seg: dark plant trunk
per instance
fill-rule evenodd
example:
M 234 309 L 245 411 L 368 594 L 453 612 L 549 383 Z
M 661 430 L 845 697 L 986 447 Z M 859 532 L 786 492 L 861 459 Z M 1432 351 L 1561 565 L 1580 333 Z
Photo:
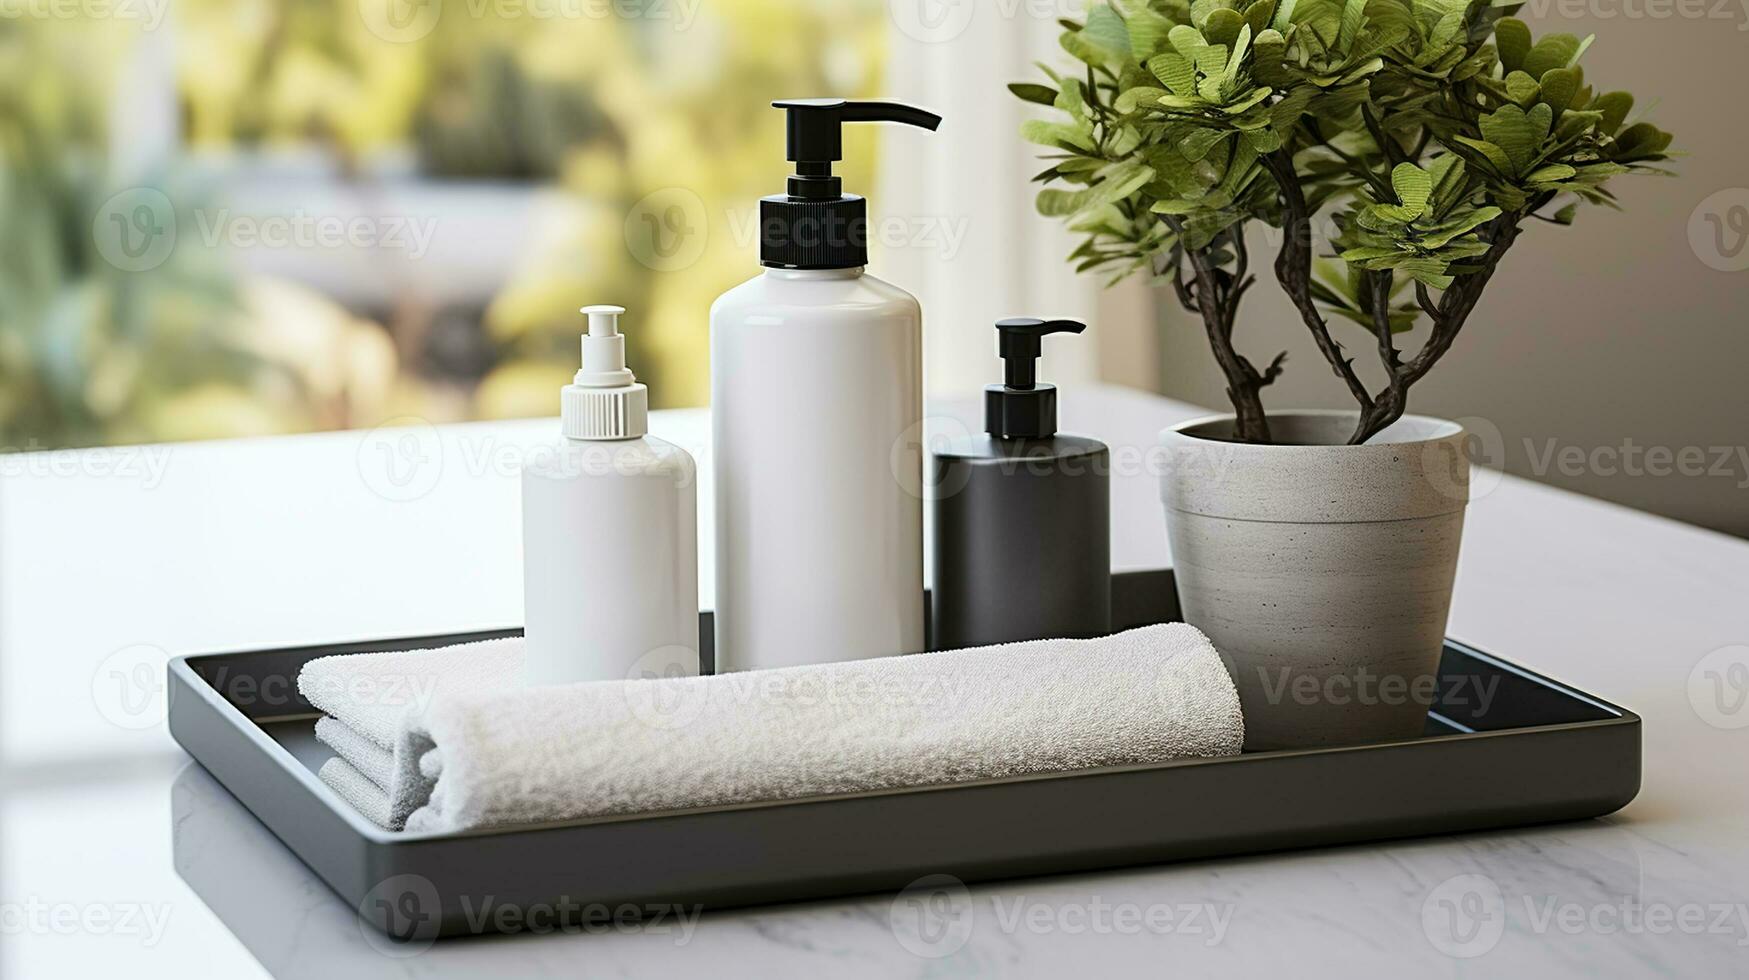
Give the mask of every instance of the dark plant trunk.
M 1227 382 L 1226 391 L 1236 417 L 1234 437 L 1239 442 L 1270 444 L 1271 440 L 1267 416 L 1262 404 L 1261 391 L 1279 376 L 1285 352 L 1274 359 L 1262 372 L 1236 350 L 1232 338 L 1240 298 L 1255 279 L 1247 274 L 1248 254 L 1240 230 L 1236 227 L 1227 232 L 1227 244 L 1233 249 L 1235 268 L 1231 272 L 1216 265 L 1208 249 L 1194 250 L 1182 246 L 1173 252 L 1173 269 L 1155 271 L 1169 275 L 1182 306 L 1201 317 L 1211 350 Z M 1190 259 L 1190 276 L 1187 280 L 1184 258 Z M 1173 221 L 1174 230 L 1182 234 L 1182 229 Z

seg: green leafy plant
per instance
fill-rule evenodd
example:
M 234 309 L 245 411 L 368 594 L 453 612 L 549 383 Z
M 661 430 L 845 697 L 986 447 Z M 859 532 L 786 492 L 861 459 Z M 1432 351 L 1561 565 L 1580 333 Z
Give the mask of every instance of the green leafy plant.
M 1233 338 L 1240 299 L 1254 282 L 1244 232 L 1254 221 L 1275 230 L 1274 271 L 1326 362 L 1360 405 L 1351 443 L 1362 443 L 1404 414 L 1409 389 L 1450 349 L 1500 262 L 1530 218 L 1570 225 L 1580 203 L 1616 206 L 1606 181 L 1666 159 L 1671 137 L 1647 122 L 1626 123 L 1635 100 L 1625 92 L 1594 92 L 1578 62 L 1591 40 L 1560 33 L 1533 39 L 1527 26 L 1487 0 L 1093 0 L 1084 21 L 1063 20 L 1062 47 L 1080 63 L 1072 74 L 1041 66 L 1051 84 L 1011 84 L 1017 97 L 1053 108 L 1051 118 L 1027 121 L 1022 136 L 1048 149 L 1036 206 L 1085 236 L 1071 257 L 1078 271 L 1098 271 L 1118 280 L 1141 270 L 1170 285 L 1182 305 L 1201 319 L 1237 416 L 1236 438 L 1254 443 L 1271 441 L 1260 392 L 1281 375 L 1285 353 L 1260 366 L 1238 351 Z M 1329 316 L 1351 321 L 1371 334 L 1385 382 L 1370 390 L 1330 328 Z M 1395 340 L 1424 319 L 1430 332 L 1411 356 Z M 1314 261 L 1320 216 L 1328 217 L 1330 257 Z

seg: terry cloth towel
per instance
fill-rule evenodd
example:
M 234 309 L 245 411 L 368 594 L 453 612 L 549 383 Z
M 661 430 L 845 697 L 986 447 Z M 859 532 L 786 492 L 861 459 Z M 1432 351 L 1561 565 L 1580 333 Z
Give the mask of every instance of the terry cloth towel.
M 328 656 L 308 662 L 298 674 L 299 692 L 326 715 L 315 723 L 316 738 L 337 753 L 317 771 L 320 779 L 372 821 L 398 831 L 413 808 L 417 759 L 398 759 L 394 749 L 405 716 L 426 706 L 446 692 L 497 690 L 517 684 L 522 664 L 521 639 L 500 639 L 429 650 Z
M 779 800 L 1240 753 L 1244 724 L 1235 687 L 1208 639 L 1190 625 L 1169 623 L 1089 640 L 1051 640 L 702 677 L 659 678 L 496 690 L 444 691 L 422 711 L 407 715 L 394 750 L 398 777 L 409 759 L 418 759 L 409 797 L 420 804 L 405 821 L 409 831 L 439 832 Z

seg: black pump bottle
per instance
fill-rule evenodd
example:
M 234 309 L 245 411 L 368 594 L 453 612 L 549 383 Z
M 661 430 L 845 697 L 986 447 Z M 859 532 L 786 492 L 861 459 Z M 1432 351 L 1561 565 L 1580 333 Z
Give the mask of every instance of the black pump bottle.
M 1110 453 L 1099 440 L 1056 432 L 1056 388 L 1037 381 L 1036 364 L 1045 334 L 1085 331 L 1085 325 L 1076 321 L 1019 318 L 998 320 L 999 352 L 1005 362 L 1005 383 L 985 387 L 985 435 L 959 440 L 932 455 L 932 648 L 945 649 L 1045 638 L 1082 638 L 1110 632 Z

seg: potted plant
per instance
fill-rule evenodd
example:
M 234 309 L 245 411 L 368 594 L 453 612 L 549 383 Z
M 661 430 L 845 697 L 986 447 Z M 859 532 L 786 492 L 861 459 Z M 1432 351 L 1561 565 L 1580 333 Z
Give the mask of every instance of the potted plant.
M 1406 414 L 1409 390 L 1448 352 L 1528 220 L 1572 223 L 1578 203 L 1615 204 L 1606 181 L 1665 159 L 1670 136 L 1646 122 L 1627 123 L 1633 97 L 1588 86 L 1578 62 L 1591 39 L 1552 33 L 1534 41 L 1525 23 L 1482 0 L 1093 0 L 1084 21 L 1065 21 L 1060 43 L 1080 63 L 1076 71 L 1010 87 L 1017 96 L 1055 110 L 1024 125 L 1023 136 L 1050 149 L 1037 208 L 1086 236 L 1070 260 L 1116 279 L 1146 270 L 1202 322 L 1234 412 L 1173 427 L 1161 435 L 1173 461 L 1162 484 L 1184 615 L 1226 654 L 1246 712 L 1248 749 L 1418 735 L 1432 699 L 1468 489 L 1460 426 Z M 1260 394 L 1282 374 L 1286 354 L 1253 361 L 1234 339 L 1240 301 L 1255 281 L 1245 231 L 1256 224 L 1271 233 L 1274 278 L 1291 299 L 1325 364 L 1358 403 L 1350 412 L 1265 412 Z M 1358 369 L 1333 323 L 1376 352 L 1377 367 Z M 1411 354 L 1398 343 L 1424 319 L 1428 328 Z

